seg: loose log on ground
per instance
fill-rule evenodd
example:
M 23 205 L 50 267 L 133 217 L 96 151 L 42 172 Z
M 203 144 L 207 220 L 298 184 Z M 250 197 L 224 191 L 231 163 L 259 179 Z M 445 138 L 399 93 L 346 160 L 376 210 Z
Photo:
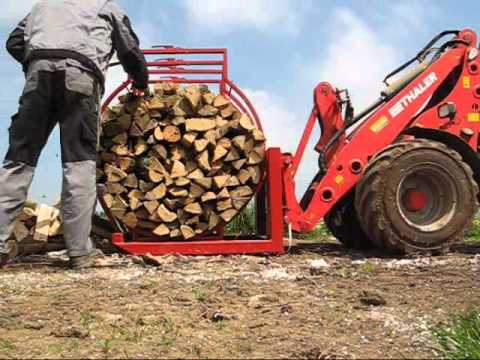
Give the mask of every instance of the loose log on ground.
M 24 207 L 17 218 L 10 240 L 15 241 L 19 250 L 18 255 L 27 255 L 47 252 L 49 250 L 61 250 L 64 246 L 62 236 L 63 235 L 62 220 L 59 208 L 50 206 L 43 204 L 37 204 L 27 201 Z M 53 243 L 58 244 L 53 247 Z
M 134 99 L 124 95 L 120 99 L 120 104 L 106 111 L 103 117 L 97 174 L 98 182 L 106 185 L 107 191 L 104 201 L 117 219 L 129 228 L 150 231 L 157 236 L 174 239 L 179 238 L 189 239 L 214 230 L 232 220 L 251 199 L 263 176 L 265 151 L 265 137 L 248 115 L 242 113 L 223 95 L 217 96 L 202 85 L 192 85 L 184 88 L 172 83 L 160 83 L 155 85 L 155 94 L 152 98 Z M 21 237 L 25 231 L 20 226 L 17 232 Z

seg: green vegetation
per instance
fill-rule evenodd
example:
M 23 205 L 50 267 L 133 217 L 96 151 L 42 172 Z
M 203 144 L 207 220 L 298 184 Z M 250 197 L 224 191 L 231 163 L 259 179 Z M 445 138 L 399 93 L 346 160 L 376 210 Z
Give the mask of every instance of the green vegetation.
M 113 336 L 108 338 L 98 340 L 97 342 L 98 346 L 102 352 L 106 355 L 110 353 L 113 349 L 117 341 Z
M 215 323 L 216 329 L 220 331 L 226 328 L 226 322 L 224 320 L 220 320 Z
M 89 329 L 90 325 L 94 324 L 96 320 L 96 317 L 92 314 L 89 312 L 82 312 L 80 315 L 80 322 L 82 326 L 86 329 Z
M 376 272 L 376 269 L 375 264 L 369 261 L 366 261 L 362 266 L 362 271 L 367 274 L 372 275 Z
M 201 289 L 198 288 L 193 290 L 193 294 L 195 299 L 200 302 L 205 302 L 208 300 L 208 296 L 206 292 L 202 289 Z
M 163 327 L 164 333 L 161 341 L 164 346 L 169 347 L 173 346 L 176 342 L 179 335 L 179 329 L 172 318 L 168 317 L 164 319 L 163 323 Z
M 317 242 L 330 238 L 332 236 L 323 222 L 321 222 L 315 229 L 315 230 L 309 233 L 297 233 L 293 235 L 295 239 L 308 241 Z
M 438 345 L 437 350 L 441 358 L 450 359 L 480 359 L 480 313 L 478 309 L 476 309 L 453 317 L 448 324 L 439 328 L 434 330 L 434 336 Z
M 466 234 L 466 242 L 469 243 L 476 243 L 480 242 L 480 218 L 476 218 L 472 227 Z
M 107 220 L 109 220 L 108 217 L 104 211 L 96 211 L 95 215 L 102 219 Z
M 230 235 L 247 235 L 256 233 L 256 228 L 255 207 L 253 203 L 251 203 L 226 227 L 226 233 Z M 322 221 L 315 229 L 315 230 L 309 233 L 295 233 L 294 238 L 299 240 L 314 241 L 320 241 L 328 238 L 331 236 L 328 230 Z M 285 237 L 288 237 L 288 231 L 286 228 L 285 233 Z
M 12 342 L 6 339 L 0 339 L 0 350 L 7 351 L 14 350 L 15 347 Z
M 255 207 L 253 203 L 251 203 L 244 208 L 244 209 L 231 223 L 227 225 L 226 229 L 226 233 L 230 235 L 244 235 L 255 234 L 256 230 Z

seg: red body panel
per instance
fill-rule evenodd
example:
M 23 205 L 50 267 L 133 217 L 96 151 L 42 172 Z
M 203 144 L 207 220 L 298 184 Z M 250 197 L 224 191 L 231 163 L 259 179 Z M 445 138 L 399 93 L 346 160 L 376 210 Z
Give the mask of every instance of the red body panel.
M 344 121 L 342 113 L 342 109 L 339 103 L 339 99 L 335 90 L 329 83 L 320 83 L 315 90 L 314 94 L 315 108 L 314 110 L 316 114 L 322 130 L 321 138 L 315 148 L 317 152 L 321 151 L 335 134 L 344 127 Z M 326 156 L 328 160 L 331 154 L 335 153 L 336 149 L 334 146 Z M 340 144 L 344 142 L 345 137 L 338 140 Z M 323 119 L 328 119 L 328 121 L 323 121 Z
M 444 103 L 450 102 L 455 104 L 457 110 L 454 119 L 443 119 L 439 118 L 436 108 L 430 109 L 417 118 L 411 125 L 413 128 L 432 129 L 437 129 L 440 131 L 446 132 L 460 138 L 476 151 L 478 146 L 480 127 L 480 57 L 473 61 L 468 61 L 468 59 L 464 59 L 464 69 L 458 81 L 449 96 L 445 97 Z

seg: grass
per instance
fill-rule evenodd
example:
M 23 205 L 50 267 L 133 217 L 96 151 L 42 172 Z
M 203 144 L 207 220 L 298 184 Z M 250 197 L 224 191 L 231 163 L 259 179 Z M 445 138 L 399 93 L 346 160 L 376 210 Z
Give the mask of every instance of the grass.
M 143 337 L 142 329 L 136 330 L 138 329 L 120 328 L 119 331 L 121 336 L 121 340 L 127 342 L 136 343 L 140 343 Z
M 0 339 L 0 350 L 6 351 L 10 351 L 15 349 L 15 347 L 11 341 L 6 339 Z
M 438 345 L 437 350 L 441 358 L 448 359 L 480 359 L 480 313 L 478 309 L 473 309 L 465 313 L 454 316 L 447 325 L 446 325 L 434 330 L 434 337 Z
M 467 232 L 465 238 L 467 243 L 479 243 L 480 241 L 480 218 L 476 218 L 474 221 L 472 228 Z
M 319 241 L 327 239 L 331 237 L 331 235 L 326 226 L 323 222 L 320 222 L 318 226 L 316 227 L 314 231 L 307 233 L 298 233 L 294 234 L 294 238 L 299 239 L 297 240 L 314 241 Z M 288 237 L 288 234 L 285 235 Z
M 253 203 L 252 203 L 247 206 L 244 209 L 232 222 L 227 225 L 226 229 L 226 233 L 232 235 L 244 235 L 255 234 L 256 230 L 255 207 Z
M 372 275 L 376 272 L 376 269 L 375 264 L 372 263 L 368 261 L 366 261 L 362 266 L 362 271 L 367 274 Z
M 102 219 L 107 220 L 109 220 L 108 217 L 104 211 L 96 211 L 95 215 Z
M 216 329 L 219 331 L 224 330 L 226 327 L 226 322 L 224 320 L 220 320 L 215 323 Z
M 193 292 L 193 294 L 196 300 L 200 302 L 205 302 L 208 300 L 208 296 L 206 292 L 202 289 L 194 289 Z
M 256 224 L 255 207 L 253 203 L 251 203 L 226 227 L 226 233 L 232 235 L 245 235 L 254 234 L 256 231 Z M 309 233 L 295 233 L 294 238 L 299 240 L 314 241 L 320 241 L 328 238 L 331 236 L 328 230 L 322 221 L 315 229 L 315 230 Z M 288 238 L 288 230 L 286 229 L 285 233 L 285 237 Z
M 171 318 L 168 317 L 164 319 L 163 325 L 164 333 L 161 339 L 161 341 L 162 345 L 166 347 L 170 347 L 174 345 L 176 342 L 179 335 L 179 330 L 175 323 L 175 321 Z
M 91 324 L 95 323 L 96 319 L 96 317 L 92 314 L 88 312 L 82 312 L 80 315 L 80 322 L 82 326 L 86 329 L 88 329 L 89 328 Z
M 109 354 L 113 349 L 117 341 L 113 336 L 108 338 L 98 340 L 97 343 L 101 351 L 105 354 Z

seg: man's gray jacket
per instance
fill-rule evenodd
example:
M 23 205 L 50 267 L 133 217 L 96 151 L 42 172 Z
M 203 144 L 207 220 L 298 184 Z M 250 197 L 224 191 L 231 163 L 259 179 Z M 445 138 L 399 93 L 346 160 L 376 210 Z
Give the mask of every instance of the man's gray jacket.
M 104 87 L 105 75 L 110 61 L 115 51 L 126 72 L 133 78 L 134 86 L 143 89 L 147 87 L 148 81 L 145 58 L 139 49 L 139 41 L 131 26 L 128 18 L 114 0 L 40 0 L 34 6 L 31 12 L 17 27 L 11 34 L 7 42 L 7 50 L 13 57 L 23 65 L 26 72 L 33 62 L 44 59 L 58 59 L 67 60 L 69 65 L 77 65 L 83 70 L 88 70 Z

